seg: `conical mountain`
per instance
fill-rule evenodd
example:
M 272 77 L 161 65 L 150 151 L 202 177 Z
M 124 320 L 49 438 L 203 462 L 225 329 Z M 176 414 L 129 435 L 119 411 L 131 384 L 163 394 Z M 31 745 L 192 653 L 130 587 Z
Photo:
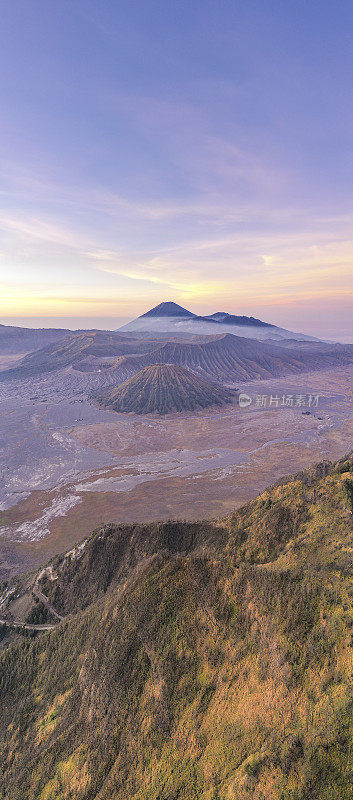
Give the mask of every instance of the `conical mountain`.
M 206 408 L 213 405 L 221 405 L 233 401 L 235 394 L 230 390 L 216 386 L 203 378 L 176 364 L 159 364 L 148 366 L 103 397 L 100 402 L 106 407 L 116 411 L 125 412 L 133 412 L 138 414 L 157 413 L 161 414 Z
M 184 317 L 192 318 L 196 316 L 196 315 L 172 301 L 166 301 L 161 303 L 140 316 L 143 317 L 179 317 L 186 318 Z

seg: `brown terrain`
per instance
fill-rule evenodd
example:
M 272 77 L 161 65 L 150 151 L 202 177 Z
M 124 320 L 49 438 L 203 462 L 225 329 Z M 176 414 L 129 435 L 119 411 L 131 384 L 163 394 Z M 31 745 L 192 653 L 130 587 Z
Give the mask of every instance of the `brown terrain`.
M 102 395 L 100 402 L 105 407 L 115 411 L 132 412 L 139 414 L 147 414 L 151 413 L 166 414 L 173 412 L 192 411 L 213 406 L 222 406 L 235 400 L 235 393 L 230 390 L 212 383 L 184 368 L 174 363 L 166 363 L 146 366 L 134 376 L 115 388 Z
M 326 458 L 336 459 L 353 447 L 353 367 L 340 368 L 295 377 L 250 383 L 241 387 L 255 399 L 249 408 L 241 410 L 237 407 L 169 415 L 159 419 L 153 416 L 109 415 L 109 421 L 91 424 L 78 423 L 69 430 L 70 437 L 93 450 L 112 454 L 115 466 L 92 471 L 82 479 L 63 483 L 56 489 L 32 491 L 27 498 L 1 513 L 1 526 L 7 533 L 0 539 L 1 575 L 5 576 L 24 568 L 37 567 L 58 551 L 65 550 L 103 522 L 126 522 L 173 518 L 188 519 L 213 518 L 229 512 L 257 494 L 279 478 Z M 291 393 L 296 397 L 318 393 L 319 407 L 256 407 L 257 396 L 286 396 Z M 16 532 L 24 524 L 27 535 L 21 534 L 22 542 Z M 47 511 L 57 507 L 50 516 Z

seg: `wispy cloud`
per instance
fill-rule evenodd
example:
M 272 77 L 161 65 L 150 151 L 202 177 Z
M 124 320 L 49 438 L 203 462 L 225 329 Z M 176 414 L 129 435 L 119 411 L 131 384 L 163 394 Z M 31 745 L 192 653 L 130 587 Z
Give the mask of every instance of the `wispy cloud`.
M 234 311 L 247 308 L 255 313 L 259 304 L 283 306 L 314 297 L 349 297 L 353 257 L 352 218 L 348 213 L 324 213 L 322 209 L 273 202 L 273 197 L 287 179 L 287 175 L 275 174 L 257 157 L 207 130 L 198 142 L 192 142 L 194 127 L 203 123 L 197 112 L 170 104 L 157 109 L 147 103 L 135 113 L 154 132 L 157 118 L 163 135 L 173 137 L 173 158 L 188 170 L 188 160 L 198 194 L 187 192 L 180 199 L 171 201 L 158 195 L 136 199 L 97 182 L 84 188 L 13 165 L 4 170 L 3 211 L 0 220 L 2 262 L 11 287 L 11 274 L 16 270 L 29 294 L 12 293 L 11 310 L 19 314 L 26 306 L 43 308 L 47 302 L 54 313 L 56 308 L 82 310 L 86 306 L 112 310 L 129 307 L 129 297 L 134 297 L 137 303 L 157 302 L 167 296 L 211 309 L 217 304 Z M 234 191 L 244 180 L 248 189 L 234 199 Z M 251 203 L 247 192 L 250 186 L 257 189 Z M 182 131 L 172 132 L 184 115 Z M 86 284 L 89 290 L 85 299 L 80 287 Z
M 13 233 L 16 237 L 33 240 L 38 240 L 44 243 L 50 243 L 62 245 L 70 247 L 82 247 L 84 243 L 77 233 L 49 221 L 44 218 L 40 218 L 35 216 L 19 215 L 15 216 L 5 215 L 0 215 L 0 230 L 7 233 Z

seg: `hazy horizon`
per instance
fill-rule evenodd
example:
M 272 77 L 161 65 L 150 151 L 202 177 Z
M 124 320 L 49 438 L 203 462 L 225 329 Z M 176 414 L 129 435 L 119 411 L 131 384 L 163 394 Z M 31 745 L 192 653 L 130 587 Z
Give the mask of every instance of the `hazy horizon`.
M 348 343 L 353 341 L 353 335 L 349 308 L 345 319 L 344 315 L 340 325 L 333 328 L 329 313 L 325 314 L 324 318 L 320 315 L 310 318 L 310 309 L 308 309 L 308 317 L 306 321 L 297 319 L 295 309 L 291 309 L 291 313 L 277 315 L 273 317 L 268 314 L 260 313 L 252 310 L 244 311 L 227 307 L 206 306 L 197 307 L 193 304 L 185 305 L 185 308 L 197 314 L 210 314 L 216 311 L 225 311 L 236 314 L 256 317 L 286 329 L 322 338 Z M 115 330 L 141 314 L 145 313 L 150 307 L 142 307 L 134 314 L 124 317 L 113 316 L 105 317 L 86 316 L 82 317 L 67 316 L 61 317 L 0 317 L 0 324 L 32 328 L 53 328 L 88 329 Z

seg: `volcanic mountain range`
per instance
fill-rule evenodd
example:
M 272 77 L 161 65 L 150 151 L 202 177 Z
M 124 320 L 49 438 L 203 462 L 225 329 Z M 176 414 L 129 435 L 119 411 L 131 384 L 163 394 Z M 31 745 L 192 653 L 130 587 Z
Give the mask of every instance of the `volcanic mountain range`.
M 119 367 L 124 375 L 132 374 L 150 364 L 175 363 L 220 382 L 247 381 L 257 379 L 264 379 L 320 369 L 353 362 L 353 346 L 326 345 L 310 348 L 285 348 L 275 344 L 248 339 L 230 334 L 224 334 L 213 337 L 208 337 L 207 341 L 199 343 L 168 342 L 156 349 L 142 355 L 128 355 L 119 359 Z
M 183 367 L 214 382 L 232 384 L 242 381 L 257 380 L 324 369 L 353 363 L 353 345 L 330 344 L 323 342 L 300 342 L 287 339 L 280 343 L 273 341 L 261 341 L 227 332 L 210 336 L 196 336 L 184 333 L 180 336 L 174 331 L 166 340 L 165 335 L 151 334 L 147 335 L 102 331 L 89 331 L 72 333 L 26 355 L 14 366 L 0 372 L 0 379 L 2 383 L 14 379 L 24 379 L 66 369 L 71 367 L 80 372 L 101 374 L 102 386 L 106 384 L 104 375 L 109 373 L 109 383 L 118 385 L 149 365 L 164 364 L 175 364 Z
M 62 386 L 71 378 L 66 374 L 68 369 L 74 370 L 74 382 L 78 389 L 87 390 L 89 394 L 109 386 L 111 390 L 108 405 L 117 409 L 145 413 L 152 411 L 163 413 L 172 410 L 186 410 L 203 407 L 227 400 L 222 392 L 214 393 L 208 383 L 234 385 L 239 383 L 343 366 L 353 363 L 353 345 L 332 344 L 318 341 L 301 341 L 291 338 L 276 340 L 276 327 L 251 317 L 238 317 L 221 312 L 202 318 L 173 303 L 164 303 L 148 312 L 141 318 L 147 326 L 160 319 L 198 322 L 207 319 L 213 335 L 195 335 L 193 331 L 181 330 L 173 323 L 170 333 L 154 329 L 131 332 L 125 329 L 117 331 L 85 331 L 69 332 L 62 330 L 33 332 L 32 347 L 48 335 L 49 343 L 27 354 L 13 366 L 0 370 L 0 382 L 22 380 L 57 372 Z M 6 353 L 15 347 L 14 342 L 30 343 L 28 329 L 16 336 L 12 327 L 6 340 L 4 325 L 0 330 L 0 355 L 2 338 Z M 140 377 L 122 388 L 121 384 L 138 373 Z M 145 369 L 157 365 L 169 365 L 167 370 Z M 263 329 L 271 332 L 271 339 L 261 339 Z M 196 377 L 208 380 L 207 388 L 197 383 Z M 251 338 L 244 335 L 251 325 L 252 330 Z M 240 325 L 243 335 L 234 335 Z M 133 400 L 134 392 L 141 396 Z M 181 369 L 172 371 L 171 365 Z M 254 338 L 257 330 L 260 338 Z M 202 332 L 202 326 L 196 329 Z
M 314 338 L 300 333 L 293 333 L 287 330 L 253 317 L 235 315 L 220 311 L 205 316 L 195 314 L 173 302 L 164 302 L 120 328 L 119 332 L 147 332 L 151 333 L 170 332 L 181 332 L 211 335 L 227 332 L 230 327 L 233 334 L 261 340 L 271 338 L 278 340 L 290 338 L 302 341 L 314 341 Z
M 250 317 L 231 314 L 224 312 L 218 312 L 208 315 L 199 315 L 195 314 L 173 302 L 163 302 L 138 318 L 138 319 L 167 317 L 171 318 L 190 319 L 194 321 L 208 322 L 217 324 L 220 323 L 231 325 L 239 325 L 271 328 L 276 329 L 275 325 L 265 322 L 251 316 Z

